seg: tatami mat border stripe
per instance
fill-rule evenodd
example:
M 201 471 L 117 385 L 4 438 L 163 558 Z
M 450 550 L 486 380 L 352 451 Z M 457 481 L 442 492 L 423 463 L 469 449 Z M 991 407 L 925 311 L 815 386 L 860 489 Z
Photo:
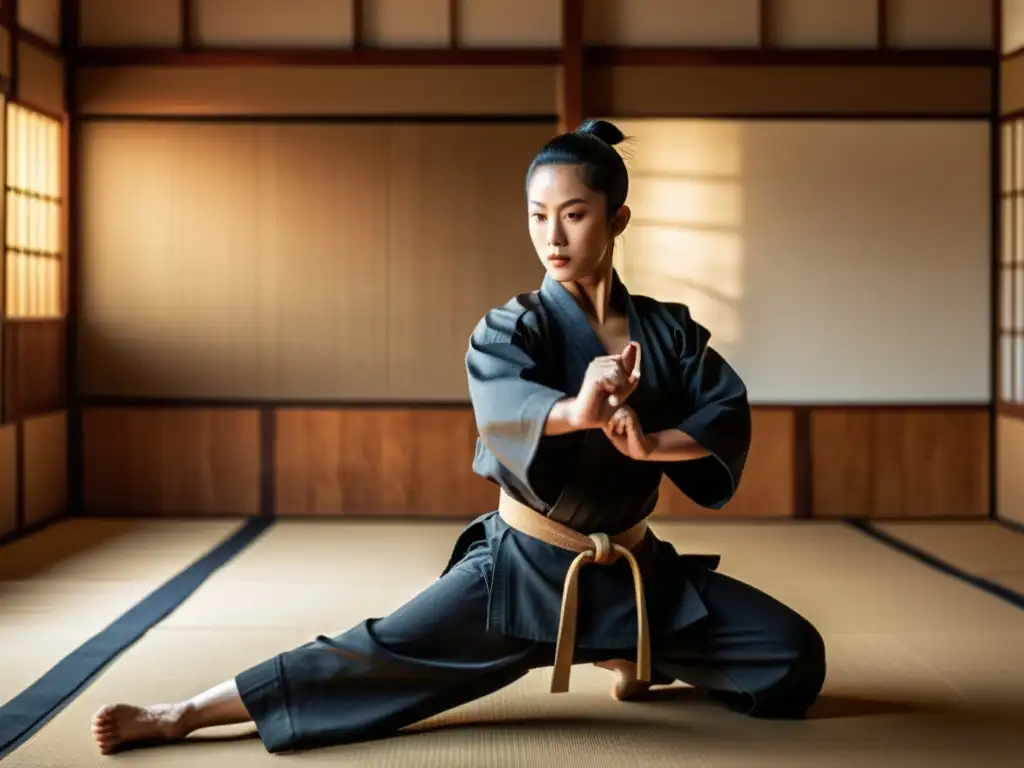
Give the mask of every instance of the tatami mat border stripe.
M 880 542 L 889 546 L 945 574 L 969 584 L 1024 610 L 1024 595 L 1006 587 L 960 569 L 878 528 L 868 521 L 857 519 L 846 519 L 848 524 Z
M 269 518 L 250 518 L 219 544 L 147 596 L 104 629 L 66 656 L 38 680 L 0 708 L 0 760 L 20 746 L 70 703 L 118 656 L 177 608 L 214 573 L 258 539 L 274 522 Z
M 1007 518 L 998 514 L 994 520 L 1007 529 L 1024 535 L 1024 524 Z

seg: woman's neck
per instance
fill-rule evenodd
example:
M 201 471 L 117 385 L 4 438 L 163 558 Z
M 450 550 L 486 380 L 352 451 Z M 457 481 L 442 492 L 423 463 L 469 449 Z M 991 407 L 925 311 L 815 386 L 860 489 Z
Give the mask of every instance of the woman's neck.
M 574 281 L 563 284 L 586 314 L 600 326 L 604 325 L 608 319 L 616 314 L 611 302 L 613 275 L 612 259 L 609 257 L 601 262 L 591 275 Z

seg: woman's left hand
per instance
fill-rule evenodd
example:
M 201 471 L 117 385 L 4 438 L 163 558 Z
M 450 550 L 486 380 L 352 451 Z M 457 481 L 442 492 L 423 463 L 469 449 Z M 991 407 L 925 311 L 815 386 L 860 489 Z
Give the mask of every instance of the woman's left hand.
M 649 458 L 654 449 L 652 441 L 644 432 L 635 411 L 628 406 L 622 406 L 615 412 L 603 428 L 604 433 L 615 448 L 628 457 L 637 460 L 645 460 Z

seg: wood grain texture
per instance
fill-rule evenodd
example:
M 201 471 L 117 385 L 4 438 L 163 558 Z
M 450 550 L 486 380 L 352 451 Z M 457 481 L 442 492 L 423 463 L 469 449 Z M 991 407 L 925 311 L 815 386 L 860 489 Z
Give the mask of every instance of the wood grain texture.
M 676 66 L 631 64 L 622 66 L 594 66 L 586 72 L 584 97 L 589 113 L 612 117 L 645 117 L 733 115 L 867 114 L 916 115 L 925 114 L 952 115 L 969 113 L 984 117 L 992 109 L 993 97 L 989 66 L 906 67 L 780 66 L 765 64 L 746 66 Z
M 27 418 L 20 427 L 24 430 L 22 471 L 24 514 L 24 526 L 31 526 L 39 524 L 63 514 L 67 511 L 68 490 L 67 473 L 67 417 L 65 411 Z
M 6 421 L 14 421 L 34 415 L 65 408 L 65 323 L 61 320 L 5 321 L 3 346 L 4 412 Z
M 0 425 L 0 537 L 12 532 L 17 528 L 17 475 L 18 469 L 16 453 L 16 432 L 19 427 L 14 424 Z
M 284 516 L 469 518 L 495 508 L 498 489 L 471 472 L 476 434 L 471 408 L 463 405 L 343 407 L 277 407 L 262 431 L 257 407 L 133 406 L 88 407 L 84 413 L 84 494 L 87 511 L 132 514 L 259 514 L 262 471 L 270 475 L 264 513 Z M 723 510 L 700 509 L 666 480 L 656 513 L 657 517 L 787 518 L 802 514 L 818 517 L 983 517 L 987 512 L 987 414 L 984 408 L 826 408 L 754 407 L 754 440 L 739 492 Z M 798 410 L 810 410 L 808 431 L 799 429 Z M 803 504 L 797 494 L 810 492 L 811 498 Z
M 280 410 L 277 415 L 276 480 L 276 507 L 278 516 L 299 515 L 411 516 L 468 518 L 497 507 L 497 488 L 471 472 L 476 430 L 470 408 L 377 408 L 360 410 Z
M 259 411 L 246 409 L 100 408 L 83 411 L 84 507 L 90 513 L 151 514 L 257 514 L 259 510 Z
M 988 511 L 989 414 L 985 408 L 823 409 L 811 414 L 814 517 L 985 517 Z
M 997 465 L 996 470 L 998 486 L 997 493 L 997 511 L 1000 516 L 1024 525 L 1024 419 L 1000 416 L 997 423 Z
M 655 513 L 659 517 L 723 517 L 727 518 L 768 517 L 793 517 L 795 513 L 794 484 L 795 439 L 795 417 L 793 409 L 755 408 L 753 414 L 753 439 L 747 464 L 738 492 L 725 508 L 720 510 L 707 510 L 695 504 L 667 480 L 663 481 L 660 501 Z
M 541 284 L 543 268 L 531 246 L 523 209 L 523 170 L 554 128 L 552 124 L 426 125 L 91 123 L 83 127 L 82 252 L 86 254 L 80 282 L 79 391 L 84 394 L 263 399 L 276 398 L 414 401 L 466 398 L 464 355 L 472 328 L 489 309 Z

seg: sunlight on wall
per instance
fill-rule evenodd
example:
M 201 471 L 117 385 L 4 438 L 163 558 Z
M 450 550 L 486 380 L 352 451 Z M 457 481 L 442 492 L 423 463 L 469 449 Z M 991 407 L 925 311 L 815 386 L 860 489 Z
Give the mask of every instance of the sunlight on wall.
M 631 292 L 688 305 L 695 320 L 711 330 L 714 346 L 728 357 L 742 339 L 739 304 L 743 296 L 743 219 L 741 127 L 737 124 L 712 121 L 656 120 L 614 121 L 631 140 L 619 145 L 630 172 L 629 205 L 632 211 L 631 222 L 616 248 L 615 267 Z

